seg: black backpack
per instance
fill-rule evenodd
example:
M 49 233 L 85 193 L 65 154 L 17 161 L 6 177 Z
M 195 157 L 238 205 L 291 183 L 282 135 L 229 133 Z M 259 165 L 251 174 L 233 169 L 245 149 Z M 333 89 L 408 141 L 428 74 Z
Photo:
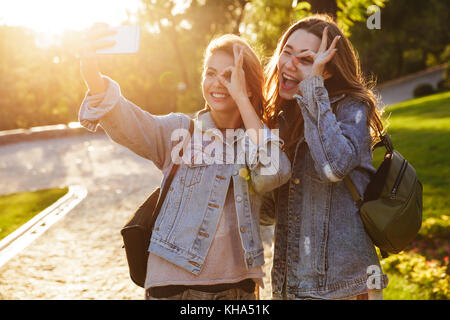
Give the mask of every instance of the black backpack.
M 153 228 L 158 215 L 179 165 L 174 163 L 162 190 L 158 187 L 130 218 L 121 230 L 121 234 L 123 238 L 127 261 L 128 263 L 130 276 L 133 282 L 137 285 L 144 288 L 147 270 L 147 263 L 149 254 L 148 250 Z M 194 129 L 194 124 L 192 118 L 190 121 L 190 136 L 192 136 Z M 180 157 L 183 153 L 183 149 L 180 150 Z
M 362 198 L 349 175 L 344 178 L 345 183 L 358 207 L 365 229 L 375 245 L 379 247 L 384 258 L 390 253 L 397 253 L 405 249 L 417 234 L 421 226 L 422 220 L 422 185 L 418 178 L 415 170 L 409 162 L 394 148 L 390 138 L 387 134 L 380 137 L 381 141 L 374 146 L 373 150 L 382 145 L 387 149 L 383 160 L 367 187 Z

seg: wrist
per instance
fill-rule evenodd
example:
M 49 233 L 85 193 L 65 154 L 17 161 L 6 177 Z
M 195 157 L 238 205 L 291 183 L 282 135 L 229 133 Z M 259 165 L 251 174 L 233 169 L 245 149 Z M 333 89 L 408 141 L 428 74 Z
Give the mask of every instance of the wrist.
M 246 93 L 242 93 L 237 95 L 236 96 L 234 99 L 238 107 L 243 106 L 250 102 L 248 95 Z
M 323 76 L 324 71 L 324 67 L 316 67 L 314 68 L 313 68 L 311 73 L 310 76 Z

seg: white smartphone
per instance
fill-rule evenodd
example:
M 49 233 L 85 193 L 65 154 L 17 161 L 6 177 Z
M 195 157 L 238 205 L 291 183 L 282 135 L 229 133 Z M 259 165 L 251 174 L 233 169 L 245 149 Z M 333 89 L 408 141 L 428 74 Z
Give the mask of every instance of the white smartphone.
M 140 30 L 139 26 L 125 26 L 111 27 L 111 29 L 118 31 L 115 35 L 102 38 L 102 40 L 113 40 L 116 42 L 114 46 L 104 49 L 100 49 L 95 52 L 98 54 L 116 54 L 131 53 L 135 53 L 139 50 L 140 36 Z

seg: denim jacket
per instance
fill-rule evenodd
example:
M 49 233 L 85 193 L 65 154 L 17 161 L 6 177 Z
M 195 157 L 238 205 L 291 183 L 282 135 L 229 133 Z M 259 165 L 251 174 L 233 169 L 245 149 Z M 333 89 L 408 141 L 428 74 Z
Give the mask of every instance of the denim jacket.
M 264 265 L 264 255 L 259 226 L 259 211 L 263 194 L 287 182 L 290 176 L 290 161 L 280 149 L 282 141 L 265 126 L 264 142 L 258 146 L 252 143 L 247 134 L 242 130 L 227 143 L 236 144 L 238 159 L 243 153 L 250 154 L 248 163 L 234 162 L 230 164 L 207 163 L 195 161 L 182 161 L 173 180 L 154 227 L 149 250 L 195 275 L 200 273 L 213 239 L 226 196 L 229 183 L 233 183 L 235 205 L 245 262 L 248 268 Z M 172 140 L 172 133 L 177 129 L 184 129 L 188 132 L 191 118 L 181 113 L 173 113 L 163 116 L 155 116 L 141 109 L 122 96 L 118 84 L 105 76 L 109 86 L 104 94 L 91 96 L 87 93 L 81 107 L 79 116 L 81 124 L 90 130 L 96 130 L 98 123 L 103 127 L 111 139 L 153 162 L 163 173 L 163 186 L 173 164 L 172 150 L 179 142 Z M 194 120 L 195 126 L 194 136 L 201 132 L 210 138 L 218 132 L 209 111 L 200 112 Z M 193 138 L 186 154 L 193 159 L 204 151 Z M 249 173 L 248 178 L 239 174 L 240 168 L 246 168 Z M 263 153 L 270 161 L 261 161 L 256 157 Z M 101 103 L 96 106 L 91 105 L 95 101 Z
M 263 210 L 275 210 L 276 220 L 274 258 L 272 273 L 273 298 L 305 299 L 337 299 L 361 294 L 368 291 L 367 281 L 373 269 L 381 271 L 374 276 L 378 278 L 379 289 L 386 288 L 387 277 L 382 274 L 378 258 L 373 244 L 365 231 L 356 206 L 342 179 L 349 173 L 362 195 L 373 171 L 370 134 L 367 122 L 367 106 L 360 101 L 344 95 L 330 100 L 321 76 L 315 76 L 303 80 L 299 85 L 303 97 L 296 95 L 296 99 L 304 120 L 304 137 L 297 143 L 292 168 L 292 175 L 290 181 L 265 198 Z M 282 112 L 279 118 L 280 131 L 287 130 L 285 118 Z

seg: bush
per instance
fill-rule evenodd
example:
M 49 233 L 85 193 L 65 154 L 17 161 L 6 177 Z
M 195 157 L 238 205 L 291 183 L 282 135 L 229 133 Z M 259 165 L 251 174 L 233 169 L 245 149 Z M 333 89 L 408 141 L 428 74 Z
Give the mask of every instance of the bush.
M 446 274 L 448 260 L 442 264 L 438 261 L 435 260 L 427 261 L 425 257 L 416 253 L 406 252 L 392 255 L 387 258 L 382 260 L 381 264 L 384 272 L 401 277 L 408 282 L 417 285 L 430 299 L 437 300 L 446 300 L 450 299 L 450 275 Z
M 440 92 L 445 92 L 449 90 L 450 90 L 450 79 L 443 79 L 439 81 L 437 85 L 437 91 Z
M 413 91 L 413 95 L 415 98 L 424 96 L 432 94 L 435 92 L 431 84 L 421 84 L 417 86 L 416 86 Z
M 450 256 L 450 217 L 442 214 L 440 218 L 429 218 L 423 221 L 422 226 L 418 235 L 411 243 L 406 250 L 418 253 L 425 256 L 427 260 L 432 260 L 434 259 L 444 261 Z M 450 273 L 448 270 L 447 273 Z
M 429 218 L 423 221 L 419 234 L 420 237 L 429 238 L 433 238 L 450 239 L 450 217 L 446 215 L 441 215 L 440 218 Z

